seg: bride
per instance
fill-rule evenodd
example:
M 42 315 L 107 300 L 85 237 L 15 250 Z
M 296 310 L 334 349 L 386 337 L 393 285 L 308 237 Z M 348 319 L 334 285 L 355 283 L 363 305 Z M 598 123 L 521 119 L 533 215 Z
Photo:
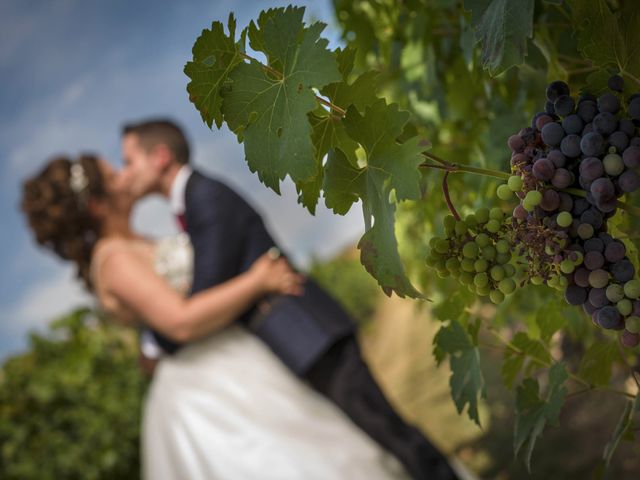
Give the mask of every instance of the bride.
M 120 186 L 118 174 L 103 160 L 86 154 L 73 161 L 66 158 L 52 159 L 39 174 L 25 182 L 22 206 L 38 243 L 76 264 L 80 278 L 106 311 L 127 324 L 143 323 L 171 339 L 189 345 L 160 361 L 147 395 L 142 428 L 143 475 L 144 479 L 377 479 L 408 478 L 400 462 L 358 429 L 337 407 L 293 375 L 260 340 L 233 321 L 268 293 L 300 295 L 304 280 L 282 259 L 274 260 L 263 254 L 246 273 L 186 299 L 192 275 L 189 243 L 183 236 L 153 242 L 133 232 L 128 223 L 134 200 Z

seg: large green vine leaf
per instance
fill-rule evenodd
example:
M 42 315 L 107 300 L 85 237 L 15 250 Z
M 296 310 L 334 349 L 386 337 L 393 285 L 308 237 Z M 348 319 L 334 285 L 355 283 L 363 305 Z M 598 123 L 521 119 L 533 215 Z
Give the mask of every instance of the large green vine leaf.
M 343 121 L 349 137 L 358 142 L 365 152 L 364 166 L 360 167 L 353 165 L 342 151 L 337 148 L 329 157 L 326 168 L 324 188 L 327 206 L 337 213 L 345 213 L 356 200 L 362 200 L 367 230 L 357 245 L 361 252 L 361 261 L 369 273 L 376 278 L 383 289 L 389 296 L 393 290 L 399 296 L 421 297 L 420 293 L 413 287 L 407 278 L 398 251 L 394 228 L 395 222 L 395 203 L 390 198 L 393 194 L 398 201 L 420 198 L 419 182 L 420 174 L 418 167 L 422 160 L 420 154 L 423 149 L 415 136 L 401 145 L 396 141 L 408 120 L 408 114 L 398 110 L 397 105 L 387 105 L 383 99 L 366 108 L 362 116 L 354 105 L 350 106 Z
M 317 106 L 317 101 L 311 87 L 319 88 L 341 79 L 334 53 L 327 49 L 328 41 L 319 37 L 326 25 L 319 23 L 306 27 L 302 20 L 304 8 L 289 7 L 268 10 L 260 14 L 257 24 L 251 23 L 249 29 L 250 44 L 253 50 L 263 52 L 267 57 L 271 70 L 256 62 L 239 63 L 230 74 L 231 88 L 224 96 L 223 112 L 230 129 L 243 137 L 247 162 L 252 172 L 257 172 L 261 181 L 278 193 L 280 180 L 289 174 L 295 183 L 311 181 L 318 173 L 318 160 L 311 137 L 312 129 L 308 116 Z
M 213 22 L 210 30 L 204 29 L 193 46 L 193 60 L 187 63 L 184 68 L 184 73 L 192 79 L 186 87 L 191 100 L 200 113 L 204 122 L 211 128 L 214 120 L 217 128 L 221 128 L 223 122 L 221 90 L 234 67 L 242 61 L 244 46 L 244 32 L 239 42 L 235 42 L 235 34 L 236 22 L 232 13 L 228 21 L 229 36 L 225 35 L 223 26 L 221 22 Z
M 521 449 L 525 446 L 525 463 L 530 472 L 531 457 L 536 442 L 547 424 L 557 424 L 559 416 L 567 391 L 564 383 L 568 376 L 564 363 L 555 363 L 549 370 L 548 392 L 543 398 L 539 394 L 539 386 L 538 381 L 532 378 L 527 378 L 516 388 L 516 421 L 514 443 L 514 449 L 516 457 Z
M 527 39 L 532 37 L 533 29 L 534 0 L 465 0 L 464 5 L 466 9 L 471 10 L 472 17 L 471 21 L 475 31 L 477 41 L 481 44 L 482 51 L 481 55 L 483 67 L 489 70 L 492 75 L 496 75 L 515 65 L 522 64 L 527 53 Z

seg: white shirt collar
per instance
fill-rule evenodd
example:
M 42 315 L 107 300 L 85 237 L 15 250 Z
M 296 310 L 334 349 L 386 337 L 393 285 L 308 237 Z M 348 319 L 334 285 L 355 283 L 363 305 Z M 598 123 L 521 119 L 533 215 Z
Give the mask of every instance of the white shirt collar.
M 187 183 L 193 171 L 189 165 L 183 165 L 178 172 L 171 186 L 170 190 L 169 201 L 171 212 L 176 215 L 183 214 L 185 210 L 185 194 Z

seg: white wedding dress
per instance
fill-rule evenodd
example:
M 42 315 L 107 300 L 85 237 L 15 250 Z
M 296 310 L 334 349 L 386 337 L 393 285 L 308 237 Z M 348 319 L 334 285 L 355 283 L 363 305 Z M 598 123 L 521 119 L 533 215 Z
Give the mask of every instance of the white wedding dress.
M 147 480 L 207 480 L 211 479 L 246 480 L 266 479 L 325 480 L 331 479 L 368 480 L 407 479 L 407 474 L 396 458 L 384 450 L 364 433 L 336 406 L 289 371 L 263 342 L 239 325 L 232 326 L 182 348 L 176 354 L 163 357 L 158 364 L 145 401 L 142 434 L 143 478 Z M 158 242 L 155 249 L 155 270 L 182 292 L 187 290 L 192 275 L 190 246 L 183 236 L 166 238 Z

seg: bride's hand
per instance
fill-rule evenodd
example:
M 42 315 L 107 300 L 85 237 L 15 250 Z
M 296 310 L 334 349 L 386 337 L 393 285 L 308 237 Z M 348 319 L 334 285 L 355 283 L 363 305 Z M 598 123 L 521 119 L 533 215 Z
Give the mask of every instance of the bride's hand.
M 269 253 L 265 253 L 254 262 L 250 269 L 250 273 L 254 276 L 264 293 L 275 293 L 287 295 L 301 295 L 303 291 L 303 287 L 304 277 L 293 270 L 287 261 L 284 257 L 274 259 Z

